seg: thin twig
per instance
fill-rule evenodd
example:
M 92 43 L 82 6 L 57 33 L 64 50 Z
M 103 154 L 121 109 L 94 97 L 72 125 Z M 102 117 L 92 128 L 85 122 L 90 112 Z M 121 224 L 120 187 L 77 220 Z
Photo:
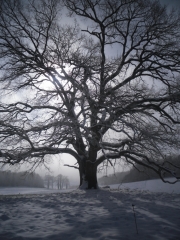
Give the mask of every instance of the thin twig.
M 138 230 L 137 225 L 136 216 L 134 208 L 134 206 L 136 205 L 132 204 L 134 215 L 135 222 L 137 234 L 138 234 Z

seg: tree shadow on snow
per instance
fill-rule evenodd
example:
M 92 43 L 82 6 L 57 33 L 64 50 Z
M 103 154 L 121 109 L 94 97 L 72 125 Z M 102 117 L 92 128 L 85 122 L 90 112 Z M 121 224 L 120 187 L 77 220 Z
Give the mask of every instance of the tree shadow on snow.
M 173 197 L 167 193 L 162 199 L 162 195 L 145 193 L 138 193 L 135 191 L 114 191 L 100 190 L 75 191 L 67 194 L 54 194 L 40 199 L 37 197 L 27 199 L 23 201 L 21 199 L 15 201 L 16 208 L 22 208 L 19 212 L 19 218 L 25 219 L 20 229 L 18 219 L 13 223 L 10 215 L 6 221 L 0 220 L 0 239 L 3 240 L 50 240 L 48 239 L 57 240 L 88 240 L 92 239 L 103 240 L 124 239 L 135 240 L 166 239 L 177 240 L 180 234 L 178 227 L 180 220 L 180 215 L 178 214 L 180 207 Z M 12 214 L 17 213 L 13 209 L 10 209 Z M 135 212 L 134 213 L 132 205 L 133 203 Z M 4 202 L 7 208 L 9 206 Z M 7 209 L 3 208 L 5 212 Z

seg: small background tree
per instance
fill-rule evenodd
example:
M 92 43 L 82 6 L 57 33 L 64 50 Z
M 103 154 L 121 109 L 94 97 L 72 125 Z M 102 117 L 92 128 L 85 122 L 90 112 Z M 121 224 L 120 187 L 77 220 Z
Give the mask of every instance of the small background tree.
M 57 185 L 58 189 L 62 189 L 63 187 L 63 177 L 60 173 L 56 178 Z

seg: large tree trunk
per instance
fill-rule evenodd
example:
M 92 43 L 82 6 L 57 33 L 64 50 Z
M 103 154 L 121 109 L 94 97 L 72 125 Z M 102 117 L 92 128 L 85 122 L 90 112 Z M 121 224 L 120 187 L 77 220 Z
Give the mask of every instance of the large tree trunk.
M 80 188 L 85 189 L 92 189 L 92 188 L 96 189 L 98 188 L 97 179 L 97 165 L 94 163 L 88 160 L 83 164 L 82 163 L 82 167 L 81 165 L 79 169 L 80 177 Z
M 97 189 L 97 168 L 96 164 L 89 161 L 87 161 L 86 164 L 86 170 L 85 170 L 86 172 L 85 179 L 88 183 L 88 189 L 95 188 L 93 189 Z
M 80 182 L 80 188 L 85 189 L 92 189 L 92 188 L 96 189 L 98 188 L 97 179 L 97 165 L 96 161 L 97 157 L 98 147 L 91 144 L 90 145 L 90 146 L 88 154 L 88 159 L 85 157 L 81 158 L 81 160 L 79 163 Z M 79 156 L 81 153 L 81 151 L 79 151 Z M 83 156 L 86 156 L 86 154 L 83 154 Z M 85 152 L 85 148 L 84 146 L 84 150 Z

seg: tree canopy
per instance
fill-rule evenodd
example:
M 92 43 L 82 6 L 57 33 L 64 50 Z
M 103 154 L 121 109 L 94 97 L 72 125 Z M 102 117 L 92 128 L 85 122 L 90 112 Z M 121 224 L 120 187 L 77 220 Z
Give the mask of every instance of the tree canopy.
M 170 10 L 163 6 L 156 0 L 43 0 L 34 1 L 12 0 L 2 0 L 0 9 L 0 162 L 10 164 L 29 162 L 35 167 L 44 162 L 47 155 L 66 153 L 76 158 L 80 175 L 80 185 L 88 184 L 88 188 L 97 187 L 96 171 L 99 165 L 108 163 L 113 165 L 120 160 L 135 166 L 139 165 L 150 168 L 154 171 L 165 181 L 163 172 L 167 172 L 176 178 L 174 167 L 170 165 L 165 157 L 171 153 L 177 152 L 180 144 L 179 138 L 180 74 L 180 15 L 174 10 Z

